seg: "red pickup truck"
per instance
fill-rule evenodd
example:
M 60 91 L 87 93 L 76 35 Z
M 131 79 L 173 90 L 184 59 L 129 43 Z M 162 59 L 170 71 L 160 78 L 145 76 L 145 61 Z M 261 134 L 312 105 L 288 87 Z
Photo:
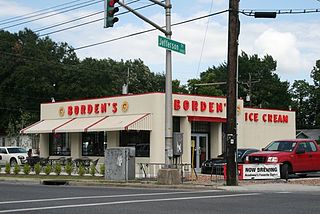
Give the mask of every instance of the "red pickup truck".
M 259 164 L 274 163 L 280 163 L 280 174 L 281 178 L 287 179 L 289 174 L 299 173 L 298 176 L 306 176 L 305 173 L 310 172 L 320 171 L 320 148 L 314 140 L 306 139 L 295 139 L 291 140 L 283 140 L 273 141 L 260 152 L 256 152 L 251 154 L 246 157 L 245 163 L 255 164 L 255 163 Z

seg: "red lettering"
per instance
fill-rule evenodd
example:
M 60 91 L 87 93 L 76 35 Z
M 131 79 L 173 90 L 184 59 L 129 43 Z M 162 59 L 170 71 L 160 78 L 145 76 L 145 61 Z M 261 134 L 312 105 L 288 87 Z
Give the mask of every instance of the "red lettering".
M 102 103 L 101 105 L 100 103 L 101 113 L 106 113 L 107 110 L 106 103 Z
M 88 104 L 87 107 L 87 113 L 90 114 L 93 112 L 93 106 L 90 104 Z
M 272 115 L 270 114 L 268 114 L 268 122 L 273 122 L 272 117 Z
M 263 122 L 267 122 L 267 115 L 265 114 L 264 113 L 262 117 L 263 121 Z
M 68 114 L 70 117 L 73 113 L 73 109 L 72 106 L 68 106 Z
M 213 102 L 209 102 L 209 112 L 214 112 L 214 103 Z
M 82 115 L 86 114 L 86 106 L 85 105 L 81 105 L 81 113 Z
M 250 113 L 249 116 L 249 120 L 252 121 L 253 121 L 254 117 L 253 119 L 254 114 L 252 113 Z
M 217 113 L 222 112 L 223 112 L 223 104 L 221 103 L 217 103 L 216 106 L 216 111 Z
M 75 106 L 74 109 L 75 116 L 76 115 L 80 114 L 79 113 L 79 106 Z
M 283 115 L 283 121 L 284 123 L 288 123 L 288 115 Z
M 278 121 L 279 123 L 283 123 L 282 115 L 278 115 Z
M 196 101 L 192 101 L 192 111 L 198 111 L 198 102 Z
M 189 110 L 190 105 L 188 100 L 184 100 L 183 103 L 183 108 L 185 111 Z
M 245 121 L 249 120 L 248 119 L 248 113 L 246 111 L 245 116 Z
M 112 106 L 113 107 L 112 112 L 115 113 L 117 112 L 117 103 L 113 103 Z
M 99 104 L 95 104 L 94 107 L 94 112 L 95 114 L 99 114 Z
M 254 113 L 254 121 L 257 122 L 258 122 L 258 113 Z
M 180 110 L 181 106 L 180 105 L 180 100 L 174 100 L 174 110 Z
M 274 123 L 276 123 L 278 122 L 278 115 L 275 114 L 273 115 Z
M 206 103 L 202 101 L 200 103 L 200 109 L 202 112 L 206 110 Z

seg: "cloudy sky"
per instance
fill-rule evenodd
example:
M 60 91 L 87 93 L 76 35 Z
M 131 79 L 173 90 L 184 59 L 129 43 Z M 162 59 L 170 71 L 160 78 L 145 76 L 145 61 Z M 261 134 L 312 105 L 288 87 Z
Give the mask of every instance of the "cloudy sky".
M 153 28 L 149 25 L 130 13 L 121 14 L 127 10 L 120 8 L 119 15 L 119 22 L 115 24 L 113 28 L 103 28 L 103 15 L 104 1 L 98 0 L 0 0 L 0 28 L 12 32 L 16 32 L 26 27 L 35 31 L 42 36 L 47 35 L 57 42 L 66 42 L 73 47 L 78 48 L 97 43 L 114 39 Z M 279 14 L 276 19 L 256 19 L 251 16 L 240 15 L 241 28 L 239 44 L 239 51 L 243 51 L 251 55 L 258 54 L 261 58 L 266 54 L 272 55 L 277 60 L 278 66 L 276 71 L 282 80 L 287 80 L 292 83 L 295 79 L 305 79 L 310 81 L 310 72 L 315 64 L 316 60 L 320 59 L 320 50 L 319 46 L 320 36 L 320 13 L 301 13 L 297 14 Z M 200 73 L 204 71 L 209 67 L 216 66 L 226 61 L 227 55 L 227 45 L 228 15 L 226 12 L 221 14 L 172 27 L 173 34 L 171 38 L 186 44 L 186 55 L 173 52 L 173 78 L 180 80 L 184 85 L 190 78 L 199 78 Z M 121 59 L 127 60 L 140 58 L 153 72 L 160 73 L 165 72 L 165 50 L 157 45 L 158 35 L 163 35 L 159 30 L 119 40 L 77 50 L 77 55 L 82 59 L 86 57 Z M 217 13 L 228 9 L 229 0 L 171 0 L 172 6 L 172 24 L 213 13 Z M 313 11 L 320 8 L 320 0 L 241 0 L 240 5 L 240 10 L 267 11 L 294 12 Z M 153 4 L 147 0 L 125 0 L 124 2 L 134 9 L 145 6 L 147 7 L 138 11 L 161 26 L 165 25 L 165 15 L 162 7 Z M 62 25 L 60 24 L 89 15 L 88 17 Z M 91 20 L 91 24 L 82 24 Z M 77 24 L 82 26 L 74 28 Z M 43 10 L 51 7 L 51 10 Z

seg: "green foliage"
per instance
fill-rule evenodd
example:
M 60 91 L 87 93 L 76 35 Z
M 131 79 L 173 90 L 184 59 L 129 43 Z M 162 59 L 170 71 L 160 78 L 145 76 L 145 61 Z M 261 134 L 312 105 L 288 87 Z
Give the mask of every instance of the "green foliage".
M 41 167 L 40 163 L 36 163 L 34 166 L 34 170 L 36 175 L 39 175 L 41 172 Z
M 5 172 L 6 174 L 10 174 L 11 170 L 10 164 L 7 162 L 5 165 Z
M 80 165 L 78 169 L 78 172 L 79 176 L 83 176 L 85 173 L 85 167 L 82 165 Z
M 48 175 L 52 172 L 52 166 L 49 164 L 45 166 L 44 168 L 44 172 L 47 176 Z
M 89 172 L 90 170 L 90 175 L 94 176 L 96 172 L 96 166 L 93 164 L 91 164 L 90 168 Z
M 14 167 L 13 171 L 14 175 L 20 174 L 19 173 L 21 170 L 20 166 L 17 164 L 15 164 Z
M 100 165 L 100 174 L 105 175 L 105 164 L 104 163 Z
M 29 164 L 25 164 L 23 167 L 23 170 L 24 174 L 29 175 L 31 171 L 31 168 Z
M 55 171 L 56 175 L 60 175 L 62 170 L 61 164 L 57 163 L 59 164 L 56 164 L 54 168 L 54 173 Z
M 69 162 L 68 162 L 65 167 L 65 172 L 69 175 L 71 175 L 73 170 L 73 165 Z

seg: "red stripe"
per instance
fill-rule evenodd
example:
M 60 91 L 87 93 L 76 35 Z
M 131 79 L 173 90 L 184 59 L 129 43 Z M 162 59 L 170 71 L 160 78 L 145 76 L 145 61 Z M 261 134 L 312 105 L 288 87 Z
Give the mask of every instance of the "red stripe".
M 77 118 L 72 118 L 72 119 L 60 125 L 52 130 L 52 133 L 54 133 L 56 129 L 57 129 L 67 124 L 76 119 Z
M 148 113 L 144 115 L 140 118 L 139 118 L 136 120 L 130 123 L 123 128 L 126 130 L 128 130 L 128 127 L 133 124 L 142 119 L 150 114 L 151 113 Z
M 105 116 L 105 117 L 101 119 L 90 125 L 84 129 L 84 132 L 87 132 L 88 129 L 93 126 L 99 123 L 104 120 L 108 117 L 110 116 Z
M 196 121 L 209 122 L 213 122 L 226 123 L 226 118 L 215 117 L 211 117 L 197 116 L 188 116 L 188 121 Z
M 20 133 L 23 134 L 25 130 L 29 129 L 30 128 L 43 122 L 45 120 L 40 120 L 42 121 L 39 121 L 21 130 Z

